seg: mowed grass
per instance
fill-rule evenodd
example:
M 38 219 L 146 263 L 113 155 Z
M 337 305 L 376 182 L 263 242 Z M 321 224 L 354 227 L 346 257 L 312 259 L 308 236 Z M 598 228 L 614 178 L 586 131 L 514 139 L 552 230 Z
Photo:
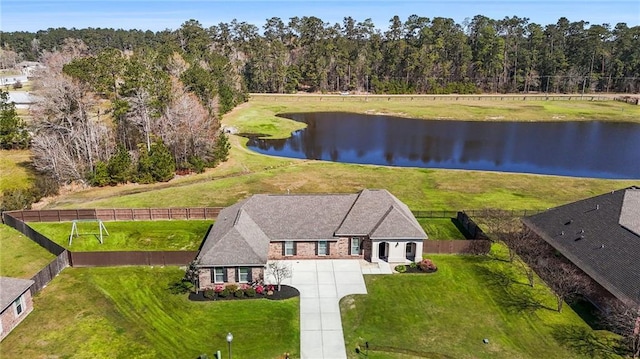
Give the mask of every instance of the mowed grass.
M 30 165 L 30 150 L 0 150 L 0 198 L 3 191 L 9 189 L 27 189 L 31 187 L 34 181 L 34 175 Z
M 65 222 L 55 223 L 51 222 L 29 223 L 31 227 L 60 245 L 72 251 L 115 251 L 138 250 L 158 251 L 163 250 L 197 250 L 210 226 L 214 224 L 212 220 L 161 220 L 157 221 L 125 221 L 103 222 L 108 235 L 103 230 L 103 244 L 99 243 L 99 224 L 95 222 L 77 222 L 79 237 L 73 236 L 71 245 L 68 244 L 73 222 Z
M 215 350 L 220 350 L 227 356 L 226 336 L 229 331 L 234 335 L 233 358 L 281 358 L 285 352 L 291 353 L 293 358 L 299 357 L 299 298 L 282 301 L 254 300 L 219 302 L 190 302 L 185 294 L 172 294 L 167 287 L 184 277 L 184 271 L 174 267 L 122 267 L 118 268 L 67 268 L 34 298 L 34 310 L 0 345 L 0 352 L 4 358 L 196 358 L 205 352 L 211 359 Z
M 427 234 L 430 240 L 462 240 L 466 239 L 464 235 L 454 223 L 455 219 L 449 218 L 417 218 L 418 221 Z
M 179 207 L 202 206 L 227 206 L 256 193 L 324 193 L 328 192 L 351 193 L 367 188 L 386 188 L 414 210 L 443 210 L 480 209 L 490 207 L 510 209 L 544 209 L 632 185 L 637 185 L 639 181 L 593 179 L 492 172 L 391 167 L 292 159 L 261 155 L 246 149 L 246 138 L 231 136 L 232 147 L 229 161 L 202 174 L 179 177 L 167 183 L 148 185 L 126 185 L 102 188 L 91 188 L 61 196 L 51 201 L 48 208 L 165 207 L 167 203 Z M 394 100 L 369 102 L 348 100 L 321 101 L 304 96 L 279 98 L 275 100 L 253 99 L 235 109 L 222 120 L 227 125 L 238 126 L 241 132 L 258 132 L 277 137 L 286 137 L 294 129 L 301 128 L 303 124 L 276 117 L 277 113 L 303 111 L 344 111 L 400 114 L 429 118 L 429 113 L 444 110 L 463 113 L 471 111 L 468 117 L 482 120 L 484 111 L 493 116 L 493 108 L 500 111 L 506 108 L 516 117 L 525 112 L 525 105 L 533 118 L 550 120 L 554 116 L 566 116 L 570 112 L 585 106 L 593 110 L 590 119 L 602 119 L 606 115 L 613 119 L 618 112 L 633 115 L 620 120 L 640 121 L 640 107 L 617 102 L 559 101 L 554 102 L 484 101 L 464 102 Z
M 613 343 L 609 341 L 611 333 L 594 331 L 567 305 L 560 314 L 555 309 L 554 297 L 548 288 L 539 282 L 532 288 L 525 284 L 526 280 L 513 264 L 482 256 L 430 255 L 440 270 L 433 274 L 371 275 L 365 276 L 368 294 L 347 296 L 340 301 L 347 350 L 350 358 L 358 358 L 354 351 L 355 346 L 363 348 L 366 341 L 370 344 L 369 358 L 556 358 L 615 358 Z M 482 343 L 485 338 L 489 340 L 488 344 Z
M 55 256 L 16 230 L 4 224 L 0 224 L 0 276 L 12 277 L 29 279 L 37 273 L 55 258 Z

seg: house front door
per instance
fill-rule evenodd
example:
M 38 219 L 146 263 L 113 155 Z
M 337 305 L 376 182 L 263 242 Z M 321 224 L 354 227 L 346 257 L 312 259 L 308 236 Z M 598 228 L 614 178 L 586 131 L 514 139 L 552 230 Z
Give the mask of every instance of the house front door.
M 388 243 L 386 242 L 381 242 L 379 243 L 378 252 L 378 257 L 383 260 L 387 260 L 388 256 Z
M 415 261 L 416 253 L 416 244 L 414 243 L 407 243 L 406 246 L 406 259 L 411 261 Z

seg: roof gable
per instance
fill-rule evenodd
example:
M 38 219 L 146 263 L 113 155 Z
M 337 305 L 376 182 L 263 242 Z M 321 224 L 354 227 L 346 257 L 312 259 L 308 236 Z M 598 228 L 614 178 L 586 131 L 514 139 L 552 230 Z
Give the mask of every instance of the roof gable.
M 619 224 L 625 228 L 640 237 L 640 189 L 632 189 L 630 188 L 625 191 L 620 215 Z
M 414 239 L 421 240 L 426 238 L 426 234 L 416 221 L 406 217 L 406 216 L 397 206 L 391 206 L 387 212 L 369 235 L 373 239 Z

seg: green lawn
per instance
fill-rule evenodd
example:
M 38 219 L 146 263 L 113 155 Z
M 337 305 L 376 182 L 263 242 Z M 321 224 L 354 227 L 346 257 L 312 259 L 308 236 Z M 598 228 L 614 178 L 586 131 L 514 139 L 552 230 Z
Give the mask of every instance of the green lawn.
M 55 256 L 16 230 L 4 224 L 0 224 L 0 276 L 5 276 L 29 279 L 43 268 L 55 258 Z
M 97 222 L 77 222 L 80 237 L 73 237 L 72 244 L 68 245 L 72 226 L 72 222 L 51 223 L 53 222 L 29 223 L 30 226 L 60 245 L 73 251 L 110 251 L 143 250 L 155 251 L 162 250 L 197 250 L 201 243 L 209 227 L 214 222 L 211 220 L 168 220 L 164 221 L 125 221 L 103 222 L 108 233 L 108 237 L 103 231 L 103 244 L 99 244 L 99 227 Z
M 214 350 L 220 350 L 227 356 L 227 345 L 225 338 L 229 331 L 233 334 L 233 358 L 279 358 L 287 351 L 295 357 L 299 357 L 299 298 L 274 302 L 266 299 L 225 302 L 190 302 L 185 294 L 172 294 L 167 287 L 181 278 L 185 272 L 175 267 L 122 267 L 118 268 L 67 268 L 50 283 L 48 287 L 34 298 L 34 311 L 0 345 L 0 352 L 3 358 L 176 358 L 193 359 L 205 352 L 212 358 Z
M 461 232 L 454 223 L 451 218 L 417 218 L 418 221 L 427 234 L 429 239 L 434 240 L 464 240 L 465 236 Z
M 346 345 L 351 358 L 358 358 L 353 349 L 368 340 L 371 348 L 369 358 L 599 358 L 616 358 L 605 338 L 613 336 L 609 333 L 594 331 L 567 305 L 561 314 L 555 311 L 554 297 L 546 286 L 538 283 L 534 289 L 525 284 L 526 280 L 515 265 L 487 257 L 430 255 L 439 268 L 438 272 L 431 274 L 374 275 L 364 276 L 369 294 L 348 296 L 340 301 Z M 489 340 L 488 344 L 482 343 L 485 338 Z
M 34 177 L 33 172 L 30 166 L 30 151 L 26 150 L 0 150 L 0 197 L 2 192 L 7 189 L 29 189 L 33 183 Z

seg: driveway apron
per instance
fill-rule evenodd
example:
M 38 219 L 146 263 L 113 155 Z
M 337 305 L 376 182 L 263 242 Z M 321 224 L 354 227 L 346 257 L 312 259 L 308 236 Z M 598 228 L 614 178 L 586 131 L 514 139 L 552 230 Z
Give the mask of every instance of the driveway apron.
M 367 292 L 359 260 L 289 260 L 284 262 L 292 266 L 292 277 L 282 283 L 296 287 L 300 292 L 300 336 L 301 340 L 300 349 L 302 359 L 338 359 L 347 358 L 346 353 L 339 306 L 340 298 L 352 294 L 366 294 Z

